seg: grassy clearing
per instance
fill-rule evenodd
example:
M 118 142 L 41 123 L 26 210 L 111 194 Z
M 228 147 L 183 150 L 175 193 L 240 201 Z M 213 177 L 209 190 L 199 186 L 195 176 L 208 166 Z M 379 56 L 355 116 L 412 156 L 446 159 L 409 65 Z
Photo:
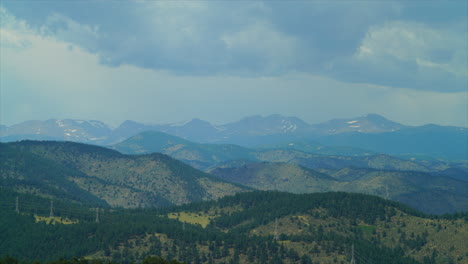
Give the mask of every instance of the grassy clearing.
M 176 219 L 179 221 L 188 223 L 193 224 L 198 224 L 202 226 L 204 228 L 212 221 L 210 220 L 216 217 L 212 216 L 201 213 L 180 212 L 179 212 L 177 213 L 169 213 L 168 216 L 171 219 Z
M 79 223 L 79 221 L 75 219 L 75 220 L 67 218 L 57 217 L 46 217 L 42 216 L 34 215 L 35 221 L 38 222 L 44 222 L 47 224 L 66 224 L 64 225 L 71 224 L 75 224 Z
M 375 232 L 376 231 L 376 227 L 374 226 L 362 224 L 360 225 L 359 226 L 359 227 L 362 231 L 364 235 L 366 238 L 370 238 Z

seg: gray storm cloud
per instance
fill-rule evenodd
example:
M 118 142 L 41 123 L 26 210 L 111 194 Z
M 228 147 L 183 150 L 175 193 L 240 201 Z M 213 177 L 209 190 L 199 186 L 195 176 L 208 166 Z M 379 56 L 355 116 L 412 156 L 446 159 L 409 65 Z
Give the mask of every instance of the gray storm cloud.
M 260 1 L 251 2 L 195 1 L 179 1 L 119 2 L 103 3 L 99 1 L 83 5 L 52 3 L 47 10 L 39 6 L 34 14 L 24 12 L 26 7 L 11 2 L 6 5 L 22 19 L 30 22 L 32 26 L 55 35 L 59 39 L 72 43 L 98 55 L 101 63 L 112 66 L 129 64 L 144 68 L 169 71 L 181 75 L 205 75 L 222 74 L 236 76 L 277 76 L 294 72 L 301 72 L 328 76 L 344 81 L 445 92 L 465 91 L 467 81 L 467 17 L 458 11 L 468 6 L 465 1 L 437 5 L 421 2 L 416 10 L 413 3 L 390 1 L 383 3 L 364 2 L 352 3 L 334 2 L 326 3 L 311 1 L 302 2 Z M 437 13 L 437 9 L 452 13 L 453 17 Z

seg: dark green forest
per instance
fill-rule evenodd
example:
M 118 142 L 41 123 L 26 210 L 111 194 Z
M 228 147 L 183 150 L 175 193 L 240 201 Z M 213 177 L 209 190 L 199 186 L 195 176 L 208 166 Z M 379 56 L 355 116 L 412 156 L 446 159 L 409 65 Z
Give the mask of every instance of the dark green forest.
M 54 261 L 46 262 L 43 264 L 118 264 L 118 262 L 98 260 L 90 260 L 82 258 L 75 258 L 69 259 L 62 259 Z M 151 256 L 146 258 L 142 262 L 142 264 L 183 264 L 175 260 L 168 261 L 162 258 L 155 256 Z M 22 263 L 15 258 L 8 256 L 0 259 L 0 264 L 17 264 Z M 33 264 L 42 264 L 38 261 L 34 261 Z
M 280 240 L 305 243 L 316 243 L 316 252 L 338 252 L 349 260 L 350 252 L 350 245 L 354 244 L 362 259 L 370 260 L 374 263 L 421 263 L 405 255 L 406 250 L 425 243 L 424 237 L 412 238 L 397 247 L 390 248 L 377 241 L 367 239 L 364 232 L 357 225 L 358 221 L 371 225 L 378 221 L 385 221 L 400 212 L 420 218 L 432 218 L 403 205 L 373 196 L 343 193 L 328 193 L 299 195 L 277 192 L 251 192 L 223 198 L 219 200 L 163 209 L 124 209 L 96 208 L 84 205 L 78 205 L 66 202 L 54 201 L 53 213 L 55 217 L 74 219 L 78 222 L 74 224 L 47 224 L 41 221 L 36 222 L 34 215 L 50 216 L 51 201 L 36 196 L 17 193 L 1 187 L 0 198 L 1 203 L 0 230 L 2 237 L 0 244 L 0 251 L 4 257 L 11 256 L 22 262 L 27 261 L 51 262 L 60 259 L 69 259 L 91 255 L 96 252 L 102 252 L 105 259 L 123 263 L 139 262 L 150 256 L 161 256 L 167 259 L 174 259 L 188 263 L 242 263 L 243 258 L 253 263 L 316 263 L 312 254 L 302 254 L 293 248 L 273 239 L 273 233 L 266 235 L 252 235 L 251 230 L 257 227 L 268 224 L 278 218 L 309 212 L 316 208 L 327 209 L 327 215 L 316 215 L 317 218 L 331 218 L 344 219 L 352 224 L 341 227 L 343 232 L 310 228 L 309 232 L 302 235 L 281 234 Z M 205 228 L 195 224 L 183 224 L 177 220 L 168 218 L 167 213 L 208 211 L 214 208 L 219 211 L 219 216 Z M 148 240 L 141 239 L 129 244 L 129 239 L 142 238 L 150 234 L 164 234 L 165 240 L 152 235 Z M 223 208 L 234 207 L 242 209 L 231 213 L 223 213 Z M 458 219 L 467 218 L 466 214 L 444 216 L 445 218 Z M 131 249 L 140 246 L 146 250 L 136 252 Z M 19 201 L 19 213 L 15 210 L 17 196 Z M 424 263 L 434 263 L 432 258 L 426 258 Z M 200 250 L 205 247 L 209 250 Z

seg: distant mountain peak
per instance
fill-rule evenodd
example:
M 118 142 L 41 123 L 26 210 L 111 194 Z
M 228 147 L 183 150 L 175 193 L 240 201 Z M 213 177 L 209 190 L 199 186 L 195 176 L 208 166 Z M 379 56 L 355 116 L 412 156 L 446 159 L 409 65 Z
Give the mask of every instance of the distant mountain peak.
M 134 125 L 138 125 L 141 123 L 138 123 L 132 120 L 124 120 L 126 121 L 122 122 L 121 126 L 120 124 L 121 127 Z
M 395 122 L 390 120 L 381 115 L 373 113 L 370 113 L 366 115 L 365 114 L 364 119 L 365 119 L 369 120 L 373 122 L 388 122 L 397 123 Z
M 347 132 L 374 133 L 390 132 L 398 130 L 405 127 L 403 124 L 397 123 L 377 114 L 371 113 L 364 116 L 354 118 L 344 119 L 333 119 L 329 121 L 313 126 L 318 132 L 326 134 L 337 134 Z
M 224 125 L 227 131 L 230 131 L 230 134 L 268 135 L 287 133 L 291 133 L 307 129 L 311 126 L 297 117 L 288 117 L 277 114 L 274 114 L 266 116 L 256 115 L 243 118 L 239 121 L 231 123 Z
M 203 120 L 202 120 L 198 118 L 195 118 L 193 119 L 187 123 L 185 124 L 188 125 L 200 125 L 211 126 L 212 128 L 212 124 L 210 122 Z
M 386 118 L 381 115 L 374 113 L 367 113 L 369 114 L 365 115 L 365 117 L 370 118 L 375 118 L 388 120 Z

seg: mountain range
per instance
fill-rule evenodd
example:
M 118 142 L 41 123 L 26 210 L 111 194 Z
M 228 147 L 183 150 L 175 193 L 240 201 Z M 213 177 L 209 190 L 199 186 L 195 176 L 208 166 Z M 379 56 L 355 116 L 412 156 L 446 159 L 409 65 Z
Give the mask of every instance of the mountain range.
M 466 262 L 467 215 L 461 211 L 468 211 L 468 181 L 466 177 L 466 164 L 443 161 L 406 160 L 383 154 L 344 156 L 315 154 L 291 148 L 249 148 L 227 144 L 201 144 L 164 133 L 151 131 L 140 133 L 110 148 L 74 142 L 40 141 L 23 141 L 0 144 L 0 226 L 3 226 L 0 251 L 28 263 L 36 260 L 51 261 L 68 257 L 77 263 L 76 257 L 117 261 L 121 263 L 140 262 L 148 256 L 159 256 L 192 264 L 199 263 L 348 263 L 353 250 L 361 263 L 402 263 L 413 264 Z M 433 214 L 458 213 L 447 215 L 427 215 L 412 208 Z M 205 168 L 205 172 L 191 167 L 186 163 Z M 313 145 L 299 145 L 305 150 Z
M 28 121 L 8 127 L 4 126 L 0 127 L 0 141 L 7 142 L 27 139 L 34 140 L 61 140 L 103 145 L 113 145 L 144 131 L 159 131 L 199 143 L 234 144 L 246 147 L 275 147 L 283 145 L 293 146 L 297 143 L 315 144 L 315 150 L 309 149 L 308 151 L 316 152 L 323 148 L 340 148 L 344 153 L 359 154 L 377 152 L 404 156 L 408 155 L 456 160 L 467 160 L 468 128 L 431 125 L 415 127 L 402 125 L 375 114 L 370 114 L 365 116 L 348 119 L 335 119 L 319 124 L 310 125 L 298 118 L 278 115 L 247 117 L 239 121 L 222 125 L 213 125 L 206 121 L 195 119 L 185 123 L 160 125 L 153 125 L 143 124 L 132 121 L 126 121 L 114 129 L 99 121 L 91 121 L 67 119 L 62 120 Z
M 111 147 L 123 153 L 130 154 L 141 154 L 157 152 L 163 153 L 230 182 L 238 183 L 255 189 L 266 190 L 276 190 L 297 193 L 305 193 L 331 191 L 344 191 L 373 194 L 389 199 L 401 201 L 425 212 L 436 214 L 468 210 L 468 163 L 452 163 L 437 161 L 426 162 L 406 160 L 388 155 L 378 154 L 359 156 L 322 155 L 291 149 L 270 149 L 260 148 L 254 149 L 226 144 L 200 144 L 160 132 L 144 132 Z M 434 201 L 431 197 L 437 197 Z
M 467 129 L 430 125 L 418 127 L 408 127 L 388 120 L 380 116 L 371 114 L 361 118 L 332 120 L 318 125 L 310 125 L 297 118 L 277 115 L 248 117 L 238 122 L 215 127 L 207 122 L 196 119 L 184 124 L 177 124 L 153 126 L 127 121 L 114 130 L 99 121 L 65 120 L 32 121 L 1 129 L 11 134 L 1 138 L 11 143 L 2 143 L 2 185 L 11 186 L 16 190 L 41 194 L 45 196 L 62 197 L 78 202 L 83 200 L 123 207 L 145 207 L 175 205 L 216 198 L 254 189 L 286 191 L 296 193 L 335 191 L 345 191 L 371 194 L 405 203 L 424 212 L 438 214 L 468 210 L 468 163 L 461 158 L 466 156 Z M 119 142 L 105 147 L 69 142 L 86 140 L 94 143 Z M 31 131 L 37 131 L 32 135 L 38 138 L 44 137 L 50 141 L 14 141 L 24 137 L 29 138 Z M 201 143 L 189 140 L 192 136 L 202 141 L 215 141 L 208 143 Z M 242 139 L 245 144 L 240 146 L 229 142 Z M 446 161 L 433 157 L 450 157 Z M 52 179 L 47 175 L 50 171 L 54 171 Z M 123 136 L 138 133 L 124 140 Z M 257 144 L 249 144 L 248 140 L 254 140 Z
M 346 168 L 327 174 L 292 164 L 284 163 L 252 163 L 238 167 L 227 167 L 210 169 L 210 173 L 230 182 L 234 182 L 260 190 L 275 190 L 296 193 L 309 193 L 333 191 L 343 191 L 357 193 L 363 193 L 375 195 L 388 199 L 401 202 L 426 213 L 439 214 L 453 212 L 468 211 L 468 182 L 462 181 L 447 177 L 433 176 L 428 173 L 404 171 L 392 171 L 369 169 Z
M 464 175 L 468 174 L 468 164 L 464 162 L 450 162 L 432 159 L 431 160 L 405 159 L 385 154 L 379 154 L 351 148 L 326 147 L 312 143 L 296 143 L 282 144 L 256 148 L 249 148 L 231 144 L 207 144 L 197 143 L 161 132 L 153 132 L 149 131 L 141 133 L 122 142 L 108 147 L 123 153 L 130 154 L 146 154 L 155 152 L 167 154 L 174 158 L 185 162 L 199 169 L 203 170 L 229 163 L 242 161 L 259 162 L 285 162 L 300 165 L 312 169 L 340 169 L 348 167 L 406 171 L 417 171 L 444 174 L 449 173 L 453 176 L 468 180 Z M 347 154 L 339 154 L 343 151 Z
M 74 202 L 92 201 L 108 205 L 132 208 L 177 205 L 203 200 L 209 200 L 254 189 L 287 191 L 294 193 L 305 193 L 335 191 L 367 193 L 402 202 L 427 213 L 440 214 L 468 210 L 468 182 L 466 171 L 457 178 L 443 173 L 447 167 L 464 171 L 464 167 L 453 163 L 434 164 L 426 166 L 414 161 L 403 160 L 387 155 L 377 155 L 361 157 L 337 156 L 327 156 L 292 150 L 249 149 L 233 145 L 199 144 L 160 132 L 144 132 L 113 147 L 121 151 L 139 155 L 128 155 L 103 147 L 71 142 L 39 141 L 25 141 L 1 144 L 0 182 L 2 186 L 9 186 L 15 190 L 44 196 L 65 198 Z M 188 165 L 202 169 L 206 172 L 196 169 Z

